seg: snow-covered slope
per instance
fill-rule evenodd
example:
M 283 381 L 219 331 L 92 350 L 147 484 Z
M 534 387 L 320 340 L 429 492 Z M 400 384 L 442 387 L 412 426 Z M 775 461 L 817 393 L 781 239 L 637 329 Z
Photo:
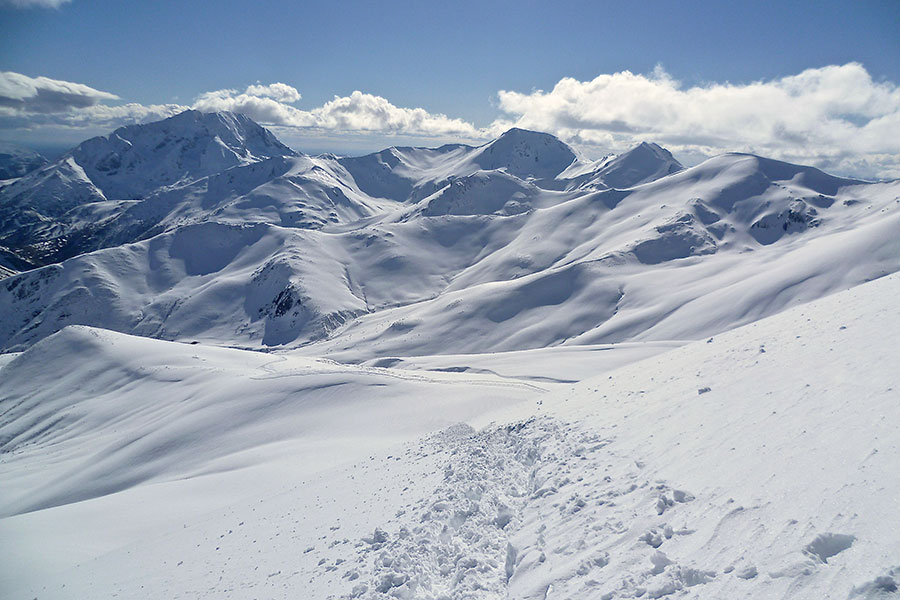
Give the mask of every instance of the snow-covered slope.
M 446 145 L 440 148 L 392 148 L 368 156 L 353 158 L 295 156 L 267 131 L 239 114 L 186 112 L 160 122 L 122 128 L 105 137 L 88 140 L 55 163 L 0 188 L 0 243 L 30 263 L 48 264 L 91 251 L 141 240 L 181 225 L 212 220 L 237 223 L 266 222 L 288 227 L 317 229 L 349 224 L 393 211 L 399 203 L 415 203 L 444 190 L 459 197 L 460 186 L 483 200 L 458 198 L 450 202 L 461 207 L 471 203 L 493 205 L 498 195 L 515 196 L 517 186 L 528 197 L 525 202 L 514 201 L 513 212 L 560 201 L 560 194 L 537 194 L 539 190 L 573 190 L 567 197 L 589 190 L 626 187 L 667 175 L 680 167 L 665 150 L 645 144 L 614 160 L 596 164 L 579 162 L 570 148 L 550 135 L 515 128 L 483 146 Z M 486 212 L 509 214 L 501 208 L 505 201 Z
M 506 132 L 497 139 L 479 148 L 470 159 L 482 169 L 487 170 L 501 169 L 519 178 L 553 179 L 571 165 L 576 158 L 572 150 L 559 140 L 549 134 L 514 128 Z
M 507 350 L 551 345 L 701 338 L 900 269 L 900 248 L 896 232 L 900 226 L 900 184 L 871 185 L 836 179 L 807 169 L 745 155 L 728 155 L 628 191 L 613 190 L 583 195 L 514 217 L 492 217 L 491 225 L 502 229 L 508 240 L 496 249 L 468 233 L 481 221 L 455 219 L 458 234 L 446 246 L 472 244 L 483 249 L 479 260 L 453 276 L 441 294 L 432 299 L 372 312 L 352 322 L 310 352 L 328 351 L 346 361 L 378 356 Z
M 189 183 L 236 166 L 246 165 L 270 158 L 295 156 L 295 152 L 280 143 L 271 133 L 243 115 L 228 113 L 205 113 L 186 111 L 162 121 L 119 128 L 107 136 L 92 138 L 79 145 L 56 162 L 32 172 L 0 190 L 0 243 L 15 249 L 27 247 L 27 254 L 43 262 L 57 258 L 58 247 L 67 243 L 66 236 L 90 237 L 96 221 L 93 214 L 68 214 L 73 210 L 89 204 L 96 214 L 99 203 L 101 212 L 110 213 L 110 208 L 119 209 L 160 190 Z M 87 244 L 86 248 L 67 251 L 62 257 L 99 247 Z
M 892 346 L 900 331 L 895 301 L 900 289 L 900 182 L 865 183 L 747 154 L 726 154 L 687 169 L 654 143 L 592 164 L 548 134 L 514 129 L 486 145 L 391 149 L 358 158 L 297 155 L 243 116 L 189 112 L 159 123 L 126 128 L 83 144 L 57 162 L 0 186 L 0 504 L 0 595 L 13 598 L 275 597 L 450 600 L 597 598 L 890 598 L 900 586 L 900 521 L 896 516 L 900 364 Z
M 900 369 L 892 344 L 900 332 L 895 302 L 900 280 L 894 275 L 582 382 L 574 387 L 480 375 L 349 367 L 324 361 L 154 341 L 86 328 L 70 328 L 5 361 L 0 376 L 4 460 L 0 467 L 3 513 L 0 534 L 7 548 L 0 579 L 11 598 L 192 596 L 246 598 L 299 594 L 307 598 L 723 598 L 890 598 L 900 582 L 900 522 L 896 514 Z
M 201 339 L 226 345 L 265 346 L 319 342 L 303 351 L 359 362 L 376 357 L 526 349 L 556 345 L 698 339 L 900 269 L 900 183 L 871 184 L 836 178 L 814 169 L 742 154 L 730 154 L 628 189 L 550 191 L 503 170 L 476 170 L 465 176 L 451 175 L 438 190 L 416 202 L 370 197 L 351 173 L 372 156 L 355 165 L 325 157 L 277 157 L 235 167 L 120 208 L 101 201 L 79 207 L 79 220 L 93 223 L 87 243 L 108 247 L 147 237 L 139 245 L 114 247 L 11 278 L 0 287 L 0 306 L 9 317 L 0 322 L 0 348 L 21 348 L 72 323 L 183 341 Z M 489 154 L 488 149 L 451 146 L 424 153 L 416 149 L 384 151 L 377 158 L 398 157 L 393 171 L 425 173 L 443 159 L 461 161 Z M 621 158 L 620 167 L 660 153 L 648 144 Z M 212 252 L 216 268 L 193 270 L 188 262 Z M 230 235 L 254 223 L 252 239 Z M 159 253 L 178 239 L 179 252 Z
M 471 175 L 453 179 L 443 188 L 423 201 L 424 208 L 422 215 L 429 217 L 448 215 L 513 215 L 528 211 L 534 198 L 540 194 L 540 190 L 531 184 L 502 171 L 479 171 Z
M 144 242 L 99 251 L 56 265 L 52 265 L 4 281 L 2 335 L 14 344 L 24 345 L 58 331 L 66 324 L 101 324 L 108 328 L 153 337 L 173 339 L 275 345 L 294 341 L 301 332 L 314 339 L 322 336 L 348 317 L 365 311 L 365 301 L 344 268 L 343 248 L 311 232 L 293 231 L 266 225 L 229 225 L 211 222 L 182 227 Z
M 677 172 L 684 168 L 668 151 L 656 144 L 644 142 L 633 149 L 621 155 L 608 157 L 597 162 L 576 162 L 557 176 L 557 180 L 569 188 L 576 188 L 588 190 L 596 190 L 612 188 L 624 189 L 655 180 Z
M 28 149 L 11 144 L 0 142 L 0 180 L 7 180 L 21 177 L 32 171 L 45 165 L 48 163 L 47 159 L 38 153 Z
M 683 168 L 669 152 L 655 144 L 644 143 L 624 154 L 599 161 L 585 161 L 578 159 L 572 149 L 549 134 L 514 128 L 483 146 L 447 145 L 436 149 L 397 147 L 361 157 L 340 158 L 339 162 L 352 176 L 361 191 L 372 197 L 381 197 L 403 202 L 416 202 L 436 192 L 455 180 L 467 178 L 479 172 L 499 172 L 547 190 L 593 190 L 615 188 L 628 188 L 672 174 Z
M 373 154 L 361 157 L 339 159 L 363 191 L 373 197 L 382 197 L 400 201 L 418 201 L 458 178 L 465 178 L 481 171 L 499 171 L 521 180 L 550 181 L 576 161 L 575 153 L 565 144 L 549 134 L 513 128 L 494 140 L 481 146 L 447 145 L 436 149 L 418 148 L 392 148 Z
M 216 113 L 204 113 L 188 110 L 165 120 L 149 124 L 123 127 L 104 137 L 98 137 L 87 140 L 71 151 L 71 156 L 83 169 L 88 178 L 110 199 L 137 199 L 160 187 L 198 179 L 240 165 L 278 156 L 291 156 L 295 153 L 276 139 L 271 133 L 244 115 L 224 112 Z

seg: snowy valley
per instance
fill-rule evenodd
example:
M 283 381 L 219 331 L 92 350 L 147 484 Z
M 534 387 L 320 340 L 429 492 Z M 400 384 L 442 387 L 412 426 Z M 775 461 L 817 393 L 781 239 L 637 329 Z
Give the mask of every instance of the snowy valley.
M 588 161 L 552 135 L 514 128 L 482 146 L 395 147 L 357 158 L 296 153 L 244 115 L 187 111 L 163 121 L 123 128 L 83 143 L 53 163 L 35 159 L 0 184 L 0 546 L 5 549 L 0 584 L 10 598 L 330 598 L 454 600 L 603 598 L 900 598 L 900 478 L 900 358 L 895 351 L 900 329 L 900 181 L 866 182 L 749 154 L 729 153 L 686 168 L 661 146 L 646 142 L 621 155 Z

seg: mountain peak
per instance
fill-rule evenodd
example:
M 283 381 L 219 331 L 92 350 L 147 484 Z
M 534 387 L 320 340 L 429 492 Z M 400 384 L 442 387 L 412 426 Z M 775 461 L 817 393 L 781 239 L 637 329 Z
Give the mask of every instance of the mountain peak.
M 605 184 L 611 187 L 622 189 L 648 182 L 682 170 L 683 167 L 668 150 L 652 142 L 643 142 L 626 152 L 613 158 L 600 167 L 592 179 L 596 179 L 599 175 Z
M 674 160 L 673 155 L 668 150 L 653 142 L 642 141 L 642 142 L 622 155 L 620 156 L 633 155 L 652 155 L 664 160 Z
M 512 127 L 501 134 L 500 138 L 513 136 L 528 137 L 544 137 L 556 139 L 553 135 L 548 133 L 516 127 Z
M 511 174 L 524 179 L 528 178 L 543 179 L 555 177 L 575 160 L 576 156 L 569 146 L 550 134 L 512 127 L 496 139 L 483 146 L 473 160 L 484 170 L 504 169 Z
M 194 110 L 187 110 L 166 119 L 150 123 L 120 127 L 108 135 L 92 138 L 79 145 L 70 154 L 90 179 L 108 198 L 125 199 L 140 197 L 153 189 L 187 180 L 193 180 L 235 166 L 279 156 L 293 156 L 295 152 L 277 140 L 273 134 L 244 115 L 227 112 L 205 113 Z

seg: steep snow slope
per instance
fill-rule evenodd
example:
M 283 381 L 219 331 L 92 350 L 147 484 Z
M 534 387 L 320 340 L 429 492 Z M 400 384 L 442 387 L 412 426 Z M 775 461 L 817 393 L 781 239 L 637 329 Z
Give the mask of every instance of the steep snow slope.
M 569 147 L 553 136 L 549 134 L 514 128 L 506 132 L 497 139 L 478 149 L 470 160 L 482 169 L 487 170 L 501 169 L 519 178 L 550 179 L 554 178 L 571 165 L 576 158 L 575 154 Z
M 392 148 L 362 157 L 338 159 L 353 177 L 361 190 L 373 197 L 382 197 L 404 202 L 421 200 L 456 179 L 470 176 L 479 171 L 501 171 L 517 179 L 542 181 L 554 179 L 577 159 L 574 153 L 566 144 L 549 134 L 513 128 L 494 140 L 481 146 L 447 145 L 436 149 L 418 148 Z
M 888 598 L 900 583 L 900 524 L 892 502 L 900 493 L 897 477 L 900 363 L 891 345 L 900 332 L 894 301 L 900 289 L 896 274 L 569 387 L 543 383 L 546 394 L 506 378 L 354 368 L 324 362 L 152 341 L 84 328 L 70 328 L 8 361 L 0 374 L 5 458 L 0 468 L 5 510 L 0 535 L 9 552 L 0 572 L 11 598 L 192 596 L 245 598 L 299 594 L 309 598 L 723 598 Z M 412 441 L 389 447 L 421 432 L 441 428 L 450 418 L 469 422 Z
M 164 120 L 147 124 L 122 127 L 106 136 L 91 138 L 73 149 L 68 155 L 83 169 L 86 176 L 110 199 L 131 199 L 138 198 L 160 187 L 193 180 L 237 166 L 276 156 L 292 156 L 296 153 L 281 143 L 268 131 L 244 115 L 226 112 L 208 113 L 188 110 Z M 18 185 L 25 187 L 34 182 L 22 180 Z
M 590 190 L 613 188 L 624 189 L 655 180 L 680 171 L 684 168 L 668 151 L 656 144 L 644 142 L 631 150 L 619 156 L 611 156 L 597 162 L 576 162 L 557 176 L 557 180 L 568 188 L 576 188 Z
M 579 160 L 571 148 L 550 134 L 513 128 L 483 146 L 447 145 L 436 149 L 420 148 L 392 148 L 362 157 L 339 158 L 340 164 L 345 167 L 361 190 L 372 197 L 382 197 L 404 202 L 416 202 L 460 178 L 467 178 L 480 171 L 498 171 L 547 190 L 590 190 L 633 187 L 679 171 L 682 167 L 669 152 L 654 144 L 642 144 L 622 155 L 595 162 Z
M 7 276 L 14 274 L 17 272 L 31 269 L 35 267 L 24 260 L 17 254 L 6 247 L 0 246 L 0 266 L 4 267 L 7 271 Z
M 67 324 L 101 324 L 111 329 L 161 338 L 272 345 L 294 341 L 302 332 L 313 338 L 320 337 L 349 316 L 366 311 L 364 298 L 345 270 L 344 248 L 312 232 L 295 231 L 264 225 L 230 225 L 212 222 L 183 227 L 140 243 L 103 250 L 4 280 L 0 311 L 7 317 L 0 321 L 0 333 L 10 346 L 23 346 L 56 332 Z
M 394 207 L 396 203 L 370 198 L 358 191 L 347 173 L 332 160 L 301 156 L 297 157 L 277 157 L 234 167 L 171 189 L 163 188 L 139 202 L 95 203 L 80 206 L 64 215 L 64 220 L 69 226 L 61 228 L 51 242 L 59 246 L 53 257 L 62 259 L 95 249 L 111 247 L 144 239 L 181 226 L 212 221 L 231 224 L 267 223 L 296 229 L 318 229 L 342 223 L 355 222 Z
M 485 215 L 489 214 L 510 215 L 522 213 L 531 209 L 533 199 L 540 194 L 540 190 L 533 185 L 503 172 L 479 171 L 471 175 L 454 179 L 444 188 L 422 201 L 424 208 L 421 215 L 429 217 L 445 215 Z
M 446 145 L 435 149 L 403 147 L 394 147 L 362 157 L 344 157 L 336 159 L 349 173 L 361 191 L 372 197 L 391 199 L 400 202 L 423 199 L 438 189 L 451 177 L 470 174 L 478 169 L 470 167 L 468 158 L 474 149 L 464 145 Z
M 524 201 L 514 198 L 510 210 L 517 212 L 559 201 L 559 194 L 539 194 L 537 186 L 551 190 L 606 189 L 605 176 L 618 185 L 650 180 L 672 171 L 672 157 L 662 149 L 647 153 L 642 145 L 609 166 L 568 180 L 559 175 L 562 170 L 589 170 L 564 143 L 546 134 L 515 129 L 480 147 L 450 145 L 435 149 L 393 148 L 360 158 L 297 157 L 264 129 L 239 114 L 186 112 L 164 121 L 119 129 L 110 135 L 86 141 L 56 163 L 0 188 L 0 242 L 24 260 L 44 265 L 94 250 L 142 240 L 180 225 L 211 220 L 234 222 L 266 222 L 287 227 L 319 229 L 352 223 L 396 210 L 397 203 L 416 202 L 442 191 L 455 196 L 449 203 L 460 206 L 488 204 L 475 212 L 509 214 L 495 196 L 507 198 L 522 190 Z M 623 178 L 617 163 L 626 164 L 628 174 Z

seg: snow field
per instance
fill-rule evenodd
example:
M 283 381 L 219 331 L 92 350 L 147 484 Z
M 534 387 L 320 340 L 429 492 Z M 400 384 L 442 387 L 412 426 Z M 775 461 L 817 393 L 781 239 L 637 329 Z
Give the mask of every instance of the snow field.
M 347 413 L 333 397 L 329 417 L 314 430 L 342 429 L 338 445 L 263 444 L 274 432 L 266 425 L 255 440 L 266 452 L 238 452 L 239 461 L 207 460 L 211 468 L 176 468 L 114 494 L 3 518 L 3 532 L 42 541 L 45 565 L 14 571 L 20 597 L 145 597 L 149 595 L 250 598 L 282 594 L 321 598 L 666 598 L 888 598 L 900 572 L 900 523 L 892 500 L 900 495 L 895 469 L 900 457 L 896 430 L 900 365 L 890 346 L 900 331 L 893 300 L 900 291 L 900 278 L 891 276 L 568 386 L 546 382 L 509 391 L 514 397 L 534 388 L 529 400 L 475 407 L 516 380 L 480 374 L 471 411 L 454 426 L 419 420 L 419 431 L 438 430 L 407 442 L 375 425 L 383 416 L 398 417 L 385 399 L 356 405 Z M 220 361 L 213 371 L 226 390 L 238 381 L 223 358 L 246 359 L 243 352 L 139 339 L 81 328 L 52 337 L 10 362 L 48 366 L 73 355 L 72 344 L 96 339 L 89 365 L 130 354 L 148 356 L 157 348 L 162 366 L 192 355 Z M 94 455 L 106 445 L 96 430 L 70 430 L 70 439 L 33 437 L 3 463 L 7 483 L 38 466 L 64 472 L 77 466 L 64 457 Z M 428 383 L 409 392 L 456 407 L 462 386 L 450 382 L 476 374 L 372 369 L 375 387 L 394 397 L 411 378 Z M 261 358 L 235 397 L 248 398 L 277 383 L 308 381 L 312 395 L 327 364 Z M 128 533 L 64 558 L 46 550 L 84 536 L 110 514 L 133 515 L 141 521 L 108 530 Z M 203 456 L 204 448 L 235 447 L 226 430 L 193 434 L 192 455 Z M 297 425 L 308 419 L 310 403 L 287 403 L 276 419 Z M 127 408 L 138 440 L 160 425 Z M 136 398 L 159 398 L 149 377 L 131 379 Z M 22 375 L 13 390 L 43 389 L 44 384 Z M 116 474 L 139 469 L 143 461 L 117 463 Z M 351 367 L 332 366 L 346 377 L 362 377 Z M 54 444 L 65 456 L 55 455 L 38 445 Z M 9 564 L 21 566 L 28 556 L 14 555 Z M 408 439 L 416 437 L 406 416 Z M 354 412 L 358 425 L 343 423 Z M 102 357 L 105 343 L 117 348 Z

